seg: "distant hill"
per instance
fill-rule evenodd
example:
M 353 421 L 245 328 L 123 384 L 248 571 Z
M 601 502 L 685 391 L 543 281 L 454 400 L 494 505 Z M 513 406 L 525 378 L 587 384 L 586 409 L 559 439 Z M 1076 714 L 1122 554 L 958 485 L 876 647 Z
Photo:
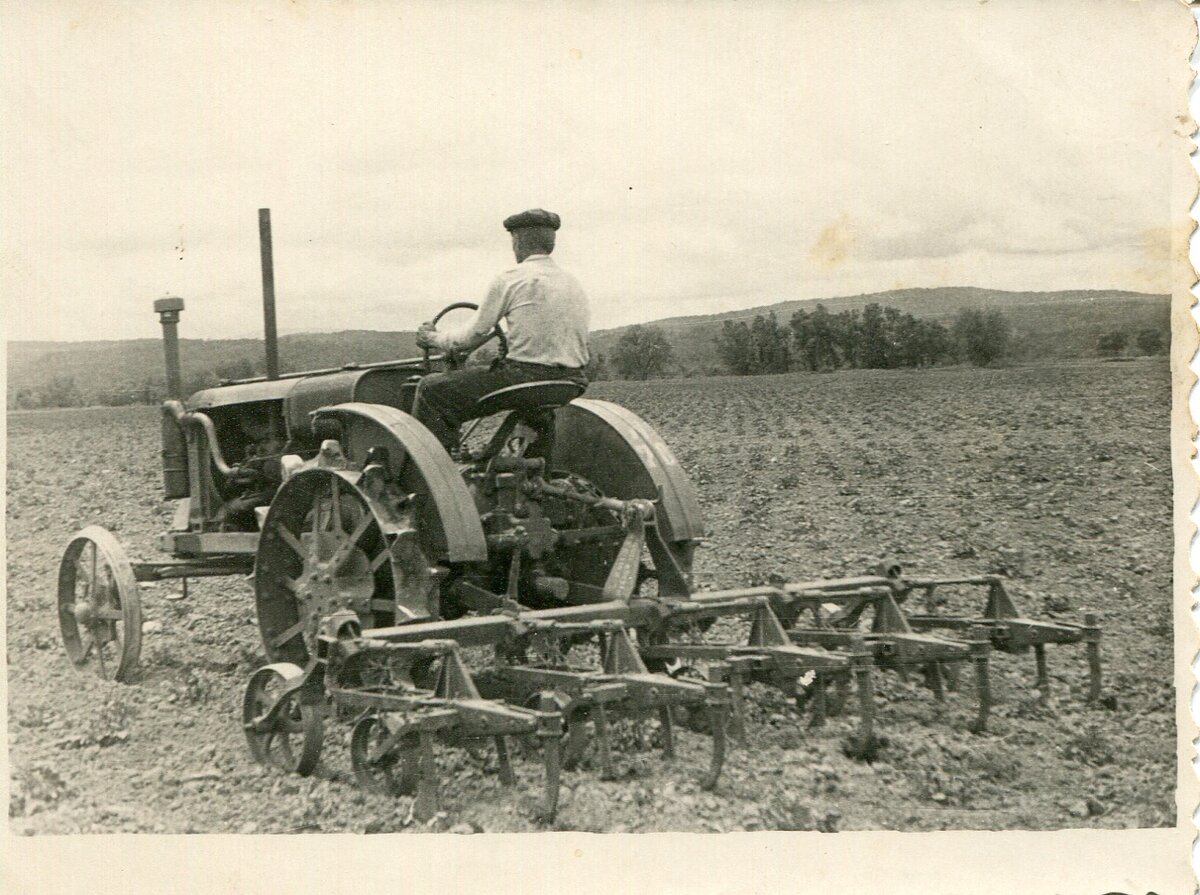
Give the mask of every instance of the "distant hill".
M 880 293 L 795 301 L 704 316 L 666 318 L 652 323 L 665 331 L 674 345 L 679 372 L 706 373 L 720 368 L 714 341 L 723 320 L 750 320 L 757 314 L 774 313 L 784 325 L 797 309 L 813 310 L 820 303 L 834 313 L 875 303 L 948 324 L 961 308 L 1000 309 L 1013 326 L 1013 343 L 1018 359 L 1094 357 L 1099 336 L 1119 329 L 1132 334 L 1143 328 L 1155 328 L 1169 341 L 1169 296 L 1116 291 L 1011 292 L 968 287 L 894 290 Z M 13 406 L 20 391 L 39 394 L 73 385 L 83 403 L 128 403 L 159 398 L 164 382 L 162 347 L 157 339 L 117 341 L 57 342 L 8 342 L 8 406 Z M 337 366 L 353 361 L 365 363 L 419 355 L 412 332 L 355 331 L 287 335 L 280 338 L 281 368 L 290 371 Z M 220 378 L 245 376 L 262 372 L 262 344 L 256 339 L 216 340 L 182 339 L 181 357 L 188 390 L 215 383 Z M 607 355 L 626 327 L 593 332 L 593 350 Z
M 141 339 L 116 341 L 62 342 L 9 341 L 8 346 L 8 404 L 13 407 L 16 394 L 23 389 L 39 392 L 51 386 L 56 379 L 73 379 L 86 403 L 130 403 L 143 400 L 148 389 L 155 402 L 165 383 L 163 348 L 160 339 Z M 363 330 L 328 333 L 296 334 L 279 337 L 280 368 L 291 371 L 337 366 L 353 361 L 365 363 L 419 356 L 413 332 L 380 332 Z M 235 378 L 261 374 L 264 366 L 262 341 L 252 339 L 218 340 L 180 339 L 180 356 L 187 391 L 214 384 L 221 378 Z
M 1013 348 L 1017 359 L 1094 357 L 1100 336 L 1118 329 L 1132 334 L 1143 328 L 1155 328 L 1169 343 L 1170 321 L 1170 295 L 1115 291 L 1015 292 L 968 287 L 907 289 L 832 298 L 784 301 L 776 304 L 709 315 L 667 318 L 651 323 L 664 331 L 675 347 L 676 361 L 682 371 L 706 373 L 720 366 L 714 342 L 724 320 L 747 321 L 760 314 L 774 313 L 782 325 L 798 310 L 812 311 L 819 303 L 832 313 L 861 309 L 872 303 L 894 307 L 915 317 L 935 320 L 949 326 L 960 309 L 996 309 L 1003 312 L 1013 326 Z M 608 354 L 626 327 L 593 333 L 593 350 Z

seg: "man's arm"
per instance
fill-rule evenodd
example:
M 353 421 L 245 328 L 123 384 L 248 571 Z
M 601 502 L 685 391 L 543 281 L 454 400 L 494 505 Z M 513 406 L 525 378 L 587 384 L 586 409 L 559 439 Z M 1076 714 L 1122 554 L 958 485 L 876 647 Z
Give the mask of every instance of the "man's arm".
M 448 327 L 432 333 L 429 339 L 431 347 L 444 351 L 472 351 L 488 340 L 493 330 L 507 309 L 508 285 L 504 277 L 499 277 L 492 284 L 483 302 L 472 319 L 461 325 Z

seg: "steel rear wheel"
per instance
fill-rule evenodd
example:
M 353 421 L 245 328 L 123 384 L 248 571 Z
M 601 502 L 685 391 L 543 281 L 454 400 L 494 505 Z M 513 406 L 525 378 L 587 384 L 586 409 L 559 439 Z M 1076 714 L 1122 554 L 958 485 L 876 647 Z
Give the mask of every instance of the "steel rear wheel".
M 263 719 L 289 687 L 303 677 L 303 670 L 289 663 L 279 663 L 259 669 L 251 678 L 244 695 L 243 708 L 243 723 L 248 745 L 252 755 L 259 763 L 291 773 L 308 776 L 317 768 L 323 744 L 323 721 L 320 706 L 303 703 L 300 691 L 296 690 L 286 696 L 269 723 Z
M 90 526 L 78 532 L 68 544 L 60 564 L 58 584 L 58 615 L 63 642 L 72 664 L 79 670 L 91 669 L 101 677 L 121 682 L 130 682 L 138 663 L 141 649 L 142 617 L 137 581 L 126 553 L 112 534 L 100 526 Z
M 408 604 L 419 605 L 436 585 L 412 528 L 390 521 L 387 536 L 365 493 L 353 482 L 354 475 L 326 469 L 313 469 L 295 475 L 279 489 L 263 526 L 256 559 L 255 583 L 258 620 L 267 658 L 304 665 L 314 653 L 320 620 L 344 609 L 355 613 L 363 627 L 388 625 L 409 615 Z

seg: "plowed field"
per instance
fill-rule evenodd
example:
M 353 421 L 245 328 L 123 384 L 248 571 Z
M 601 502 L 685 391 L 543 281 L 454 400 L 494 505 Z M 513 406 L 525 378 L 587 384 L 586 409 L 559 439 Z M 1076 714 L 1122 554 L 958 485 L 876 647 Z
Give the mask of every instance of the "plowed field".
M 989 734 L 970 734 L 971 695 L 953 693 L 941 706 L 915 682 L 878 674 L 879 729 L 888 739 L 873 763 L 854 762 L 840 752 L 850 717 L 810 732 L 777 691 L 754 689 L 748 743 L 731 754 L 717 793 L 700 792 L 695 781 L 706 755 L 706 739 L 684 731 L 677 762 L 665 766 L 656 752 L 622 752 L 619 780 L 603 782 L 589 769 L 567 773 L 558 828 L 604 831 L 806 829 L 1031 829 L 1162 826 L 1174 823 L 1175 740 L 1172 672 L 1169 375 L 1165 360 L 1028 367 L 991 371 L 955 369 L 597 384 L 590 394 L 626 405 L 660 430 L 698 486 L 711 538 L 697 559 L 698 584 L 719 587 L 864 572 L 879 554 L 894 554 L 916 575 L 1005 572 L 1028 616 L 1074 620 L 1094 609 L 1105 628 L 1106 706 L 1083 706 L 1086 665 L 1082 648 L 1049 648 L 1053 700 L 1044 707 L 1032 691 L 1033 657 L 996 656 L 992 670 L 999 704 Z M 538 791 L 539 765 L 519 761 L 519 790 L 502 790 L 493 767 L 464 753 L 443 754 L 445 815 L 428 825 L 407 823 L 410 801 L 363 794 L 352 782 L 342 729 L 330 734 L 326 765 L 315 779 L 288 778 L 252 764 L 239 727 L 241 688 L 262 659 L 250 586 L 238 578 L 195 582 L 187 603 L 163 599 L 177 584 L 144 585 L 145 633 L 140 681 L 126 687 L 73 672 L 62 649 L 54 609 L 57 559 L 70 533 L 88 523 L 112 528 L 133 557 L 152 558 L 172 508 L 160 500 L 157 409 L 99 408 L 9 415 L 7 533 L 9 729 L 13 828 L 20 832 L 530 830 L 525 800 Z

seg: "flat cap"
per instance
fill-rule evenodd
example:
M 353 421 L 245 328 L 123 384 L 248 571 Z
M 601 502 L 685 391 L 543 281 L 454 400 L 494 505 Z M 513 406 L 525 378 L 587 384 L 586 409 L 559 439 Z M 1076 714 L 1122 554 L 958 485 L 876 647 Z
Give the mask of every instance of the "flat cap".
M 511 216 L 504 220 L 503 225 L 506 230 L 511 231 L 522 228 L 536 227 L 557 230 L 561 223 L 559 215 L 536 207 Z

